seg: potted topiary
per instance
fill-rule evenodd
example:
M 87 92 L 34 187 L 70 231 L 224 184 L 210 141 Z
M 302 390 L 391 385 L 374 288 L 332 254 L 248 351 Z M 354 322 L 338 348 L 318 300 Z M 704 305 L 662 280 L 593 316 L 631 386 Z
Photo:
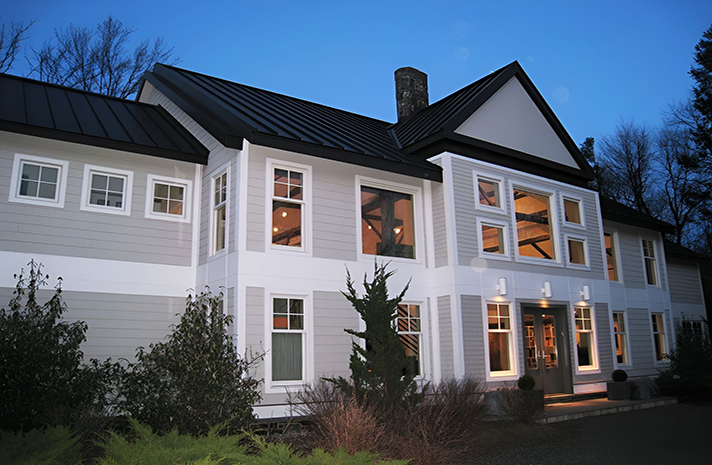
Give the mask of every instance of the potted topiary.
M 607 396 L 608 400 L 630 400 L 636 387 L 635 382 L 631 381 L 627 381 L 628 375 L 623 369 L 617 369 L 612 372 L 611 377 L 614 382 L 607 382 Z

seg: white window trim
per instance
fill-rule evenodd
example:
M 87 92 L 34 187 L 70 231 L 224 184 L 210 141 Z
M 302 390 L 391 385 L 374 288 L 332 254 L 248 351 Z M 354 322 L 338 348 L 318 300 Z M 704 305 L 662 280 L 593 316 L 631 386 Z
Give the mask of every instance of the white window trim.
M 479 218 L 478 216 L 477 221 L 477 231 L 479 247 L 479 253 L 482 258 L 511 261 L 511 250 L 509 238 L 508 224 L 504 222 Z M 502 246 L 504 249 L 504 253 L 502 254 L 483 251 L 484 244 L 483 242 L 482 227 L 483 226 L 498 227 L 503 229 L 503 242 Z
M 598 334 L 596 320 L 596 308 L 592 305 L 572 305 L 571 309 L 572 331 L 573 338 L 572 341 L 574 355 L 575 369 L 575 374 L 584 374 L 601 373 L 599 361 Z M 574 312 L 575 308 L 586 308 L 590 309 L 592 330 L 591 328 L 590 332 L 592 335 L 592 356 L 594 363 L 588 366 L 582 367 L 579 366 L 578 351 L 576 348 L 576 336 L 577 334 L 575 317 Z M 590 330 L 584 330 L 584 332 L 588 332 Z
M 664 341 L 665 345 L 665 350 L 664 354 L 668 354 L 671 349 L 669 339 L 668 327 L 666 315 L 668 311 L 649 311 L 649 325 L 651 338 L 653 362 L 655 367 L 665 367 L 669 365 L 670 361 L 669 359 L 657 360 L 657 356 L 655 348 L 655 335 L 652 320 L 652 315 L 660 315 L 663 326 Z
M 162 176 L 158 175 L 148 174 L 147 177 L 145 218 L 188 223 L 191 221 L 192 199 L 192 180 Z M 184 195 L 183 216 L 168 214 L 156 213 L 152 211 L 153 204 L 154 184 L 155 182 L 184 186 Z
M 624 284 L 623 271 L 621 263 L 619 235 L 617 231 L 607 230 L 603 230 L 603 254 L 606 280 L 612 283 Z M 614 281 L 609 279 L 608 274 L 607 265 L 608 267 L 607 259 L 607 255 L 605 249 L 605 234 L 609 234 L 611 237 L 611 243 L 613 247 L 614 257 L 616 264 L 617 273 L 618 279 Z
M 312 298 L 311 294 L 277 293 L 266 293 L 264 325 L 265 329 L 265 370 L 264 374 L 266 394 L 283 394 L 293 388 L 299 388 L 306 385 L 314 379 L 314 348 L 313 341 L 314 327 Z M 277 332 L 298 332 L 302 334 L 302 380 L 288 381 L 272 381 L 272 346 L 274 298 L 297 299 L 303 300 L 304 322 L 304 329 L 300 331 L 284 331 L 277 330 Z
M 210 215 L 209 226 L 210 236 L 209 240 L 210 248 L 210 257 L 219 256 L 228 253 L 230 232 L 230 199 L 231 177 L 231 171 L 229 163 L 214 170 L 210 176 Z M 227 188 L 225 205 L 226 211 L 225 240 L 225 246 L 222 250 L 215 251 L 215 245 L 216 222 L 215 217 L 215 179 L 226 173 L 227 184 Z
M 590 257 L 589 252 L 588 241 L 585 237 L 566 234 L 564 239 L 565 243 L 566 261 L 566 267 L 573 269 L 586 270 L 590 270 Z M 571 263 L 570 258 L 569 246 L 568 245 L 570 240 L 583 243 L 584 255 L 584 259 L 585 263 L 581 264 Z
M 646 287 L 661 288 L 661 279 L 660 264 L 661 256 L 658 249 L 658 243 L 657 239 L 646 236 L 640 236 L 638 241 L 640 249 L 643 269 L 643 277 Z M 643 245 L 644 240 L 652 242 L 653 250 L 655 254 L 654 261 L 655 259 L 655 274 L 656 284 L 649 284 L 648 281 L 647 272 L 646 257 Z
M 497 213 L 495 214 L 507 215 L 507 208 L 506 210 L 507 199 L 505 196 L 505 181 L 503 177 L 493 175 L 473 170 L 474 194 L 474 200 L 475 208 L 484 212 Z M 480 178 L 484 180 L 497 183 L 498 187 L 501 206 L 497 207 L 480 204 L 478 181 Z
M 486 381 L 513 381 L 518 379 L 519 375 L 518 342 L 519 336 L 517 330 L 517 323 L 519 320 L 519 314 L 515 309 L 513 302 L 506 300 L 491 300 L 483 299 L 482 311 L 483 321 L 483 333 L 485 350 L 484 353 L 485 363 Z M 508 305 L 510 313 L 510 359 L 512 366 L 512 370 L 492 373 L 490 363 L 488 314 L 487 304 Z
M 66 192 L 68 172 L 68 161 L 31 155 L 16 153 L 14 158 L 13 167 L 8 201 L 19 203 L 60 208 L 64 208 Z M 34 162 L 38 164 L 50 165 L 59 169 L 57 181 L 57 192 L 56 199 L 44 199 L 20 196 L 19 193 L 21 172 L 20 171 L 21 165 L 23 161 Z
M 632 361 L 632 356 L 630 344 L 630 335 L 628 321 L 628 312 L 623 310 L 613 310 L 612 315 L 617 313 L 623 315 L 623 321 L 626 330 L 624 334 L 627 351 L 627 363 L 618 363 L 616 354 L 614 352 L 614 364 L 617 369 L 618 367 L 625 368 L 630 368 L 633 366 Z M 613 349 L 615 352 L 615 340 L 616 332 L 613 323 L 614 321 L 612 317 L 611 323 L 613 330 L 614 341 L 613 342 Z
M 374 257 L 377 261 L 390 262 L 398 262 L 414 264 L 424 263 L 425 258 L 424 245 L 425 238 L 423 225 L 422 196 L 422 190 L 420 187 L 375 179 L 356 175 L 355 179 L 356 229 L 357 239 L 356 237 L 357 256 L 359 261 L 373 263 Z M 361 197 L 361 187 L 363 186 L 386 190 L 411 195 L 413 200 L 414 239 L 415 243 L 415 259 L 408 258 L 366 254 L 363 253 Z
M 428 363 L 426 363 L 426 355 L 427 351 L 425 350 L 426 344 L 425 340 L 426 332 L 427 319 L 425 316 L 425 306 L 423 302 L 409 301 L 402 301 L 399 305 L 417 306 L 419 307 L 420 317 L 419 316 L 420 324 L 420 332 L 406 331 L 402 333 L 399 331 L 396 322 L 396 332 L 399 334 L 419 334 L 420 338 L 419 351 L 419 370 L 420 374 L 415 377 L 416 380 L 420 380 L 427 379 L 426 372 L 427 374 Z
M 560 206 L 562 217 L 562 223 L 567 227 L 571 228 L 575 228 L 585 230 L 586 226 L 584 206 L 584 202 L 583 198 L 578 196 L 572 195 L 567 193 L 560 196 Z M 578 205 L 579 212 L 579 216 L 581 219 L 581 224 L 570 222 L 566 220 L 565 200 L 576 202 Z
M 265 219 L 266 225 L 265 229 L 266 236 L 265 240 L 266 248 L 269 251 L 312 255 L 313 246 L 312 237 L 312 167 L 310 166 L 277 159 L 267 158 L 266 163 L 267 168 L 266 173 L 266 196 Z M 301 221 L 302 233 L 301 246 L 297 247 L 275 244 L 272 243 L 272 205 L 273 201 L 281 199 L 288 202 L 291 200 L 277 197 L 274 197 L 274 169 L 282 169 L 301 172 L 303 176 L 302 201 L 293 201 L 302 205 L 302 216 Z
M 131 214 L 132 191 L 133 185 L 133 172 L 131 171 L 93 165 L 85 165 L 84 169 L 81 199 L 80 210 L 94 212 L 128 216 Z M 108 207 L 99 205 L 94 205 L 89 203 L 91 188 L 91 182 L 92 174 L 98 174 L 125 178 L 123 197 L 123 208 Z
M 557 208 L 555 208 L 556 196 L 554 192 L 543 190 L 539 187 L 526 183 L 521 182 L 512 183 L 509 187 L 510 198 L 512 203 L 511 214 L 514 242 L 512 245 L 515 253 L 514 257 L 517 262 L 558 267 L 563 267 L 560 238 L 559 226 Z M 516 209 L 514 199 L 514 189 L 520 189 L 540 195 L 549 197 L 550 223 L 552 242 L 552 248 L 555 254 L 555 260 L 520 255 L 519 251 L 517 226 L 516 217 Z

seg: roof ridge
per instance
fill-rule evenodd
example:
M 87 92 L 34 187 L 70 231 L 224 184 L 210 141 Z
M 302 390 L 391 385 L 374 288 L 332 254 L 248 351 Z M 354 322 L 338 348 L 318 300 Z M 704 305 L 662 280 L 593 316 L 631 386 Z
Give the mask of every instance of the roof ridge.
M 389 126 L 395 124 L 388 121 L 383 120 L 358 113 L 327 105 L 297 97 L 257 87 L 241 83 L 227 79 L 187 69 L 165 64 L 158 64 L 161 66 L 175 70 L 181 71 L 200 76 L 221 81 L 227 83 L 271 94 L 312 105 L 313 105 L 366 119 Z

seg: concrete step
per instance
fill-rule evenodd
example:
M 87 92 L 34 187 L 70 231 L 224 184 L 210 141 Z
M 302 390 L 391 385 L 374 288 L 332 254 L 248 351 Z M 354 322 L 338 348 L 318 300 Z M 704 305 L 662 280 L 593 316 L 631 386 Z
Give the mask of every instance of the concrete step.
M 608 393 L 605 391 L 597 391 L 595 392 L 584 393 L 576 394 L 549 394 L 544 396 L 544 404 L 547 405 L 563 403 L 572 403 L 595 399 L 606 398 Z

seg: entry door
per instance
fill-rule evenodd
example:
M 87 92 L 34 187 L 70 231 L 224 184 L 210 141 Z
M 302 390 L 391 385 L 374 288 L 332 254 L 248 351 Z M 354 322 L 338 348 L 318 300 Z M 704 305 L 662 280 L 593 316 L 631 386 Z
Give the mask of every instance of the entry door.
M 525 353 L 525 372 L 536 380 L 535 389 L 543 390 L 545 394 L 570 392 L 570 370 L 568 361 L 567 338 L 567 328 L 564 311 L 559 308 L 524 308 L 522 313 L 523 317 L 523 329 Z

